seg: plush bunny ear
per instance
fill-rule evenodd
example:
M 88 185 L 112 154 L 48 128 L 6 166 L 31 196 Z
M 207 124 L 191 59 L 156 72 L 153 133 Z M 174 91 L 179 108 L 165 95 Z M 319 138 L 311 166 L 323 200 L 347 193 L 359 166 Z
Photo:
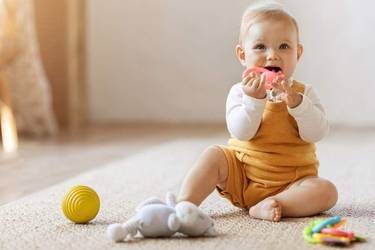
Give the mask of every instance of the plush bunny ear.
M 174 208 L 176 205 L 176 199 L 175 195 L 171 192 L 169 190 L 166 194 L 166 204 Z
M 165 202 L 164 202 L 157 197 L 151 197 L 142 202 L 136 207 L 135 211 L 138 212 L 142 207 L 153 204 L 164 204 L 165 206 Z

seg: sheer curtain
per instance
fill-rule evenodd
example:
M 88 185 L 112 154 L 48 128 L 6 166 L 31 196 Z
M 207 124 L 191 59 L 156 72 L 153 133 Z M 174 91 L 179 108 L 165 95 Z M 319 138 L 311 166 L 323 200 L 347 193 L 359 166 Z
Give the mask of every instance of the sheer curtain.
M 16 118 L 17 128 L 19 132 L 38 136 L 55 134 L 57 131 L 57 127 L 54 115 L 52 109 L 52 103 L 50 90 L 50 86 L 43 68 L 39 52 L 34 23 L 34 16 L 33 1 L 29 0 L 0 0 L 0 76 L 3 82 L 9 88 L 12 106 Z

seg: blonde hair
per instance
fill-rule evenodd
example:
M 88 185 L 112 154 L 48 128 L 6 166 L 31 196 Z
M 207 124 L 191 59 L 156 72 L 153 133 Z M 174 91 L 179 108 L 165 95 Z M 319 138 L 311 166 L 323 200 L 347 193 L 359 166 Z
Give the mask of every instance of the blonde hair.
M 239 40 L 239 43 L 242 47 L 242 43 L 248 32 L 251 26 L 255 23 L 265 18 L 269 18 L 279 20 L 287 18 L 292 22 L 296 29 L 297 33 L 297 39 L 299 43 L 299 30 L 298 25 L 294 17 L 285 9 L 283 5 L 275 1 L 257 1 L 249 6 L 245 11 L 242 17 Z

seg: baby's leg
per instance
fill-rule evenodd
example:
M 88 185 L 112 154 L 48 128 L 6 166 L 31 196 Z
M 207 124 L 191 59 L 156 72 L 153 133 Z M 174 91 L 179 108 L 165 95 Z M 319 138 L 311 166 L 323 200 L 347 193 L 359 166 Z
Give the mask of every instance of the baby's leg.
M 301 217 L 314 215 L 329 209 L 335 205 L 338 196 L 336 188 L 332 183 L 327 180 L 317 177 L 308 177 L 298 181 L 293 184 L 286 190 L 274 196 L 269 197 L 250 208 L 249 212 L 252 217 L 274 221 L 279 221 L 281 217 Z
M 228 174 L 228 166 L 226 158 L 224 152 L 217 146 L 210 146 L 202 153 L 198 160 L 193 166 L 188 173 L 184 180 L 178 197 L 178 201 L 189 201 L 199 206 L 204 199 L 218 186 L 223 189 L 225 189 L 226 182 Z

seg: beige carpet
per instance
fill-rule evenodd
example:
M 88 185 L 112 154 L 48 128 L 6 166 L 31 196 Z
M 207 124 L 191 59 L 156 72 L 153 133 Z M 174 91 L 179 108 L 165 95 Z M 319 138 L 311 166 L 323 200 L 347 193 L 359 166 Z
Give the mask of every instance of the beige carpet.
M 158 196 L 162 198 L 167 190 L 177 192 L 184 175 L 203 149 L 213 143 L 224 143 L 226 139 L 221 138 L 191 139 L 170 142 L 150 149 L 126 159 L 112 163 L 35 194 L 0 207 L 0 249 L 110 249 L 114 248 L 135 249 L 224 249 L 326 249 L 330 247 L 310 245 L 303 240 L 301 231 L 312 218 L 286 219 L 279 223 L 274 223 L 250 219 L 245 211 L 233 207 L 214 192 L 201 207 L 215 219 L 216 227 L 220 234 L 217 238 L 200 238 L 142 239 L 129 243 L 111 243 L 104 234 L 108 224 L 116 222 L 122 222 L 134 214 L 134 208 L 141 201 L 150 196 Z M 374 133 L 366 137 L 349 136 L 344 138 L 332 136 L 320 144 L 318 154 L 321 161 L 321 175 L 330 179 L 336 183 L 340 194 L 339 202 L 336 207 L 322 216 L 341 215 L 348 218 L 347 228 L 361 234 L 367 238 L 369 242 L 355 245 L 353 249 L 375 249 L 374 239 L 375 235 L 375 194 L 374 190 L 375 170 L 375 158 L 373 149 Z M 89 185 L 97 191 L 101 199 L 101 209 L 95 220 L 87 225 L 75 225 L 63 217 L 60 207 L 61 198 L 69 188 L 78 184 Z

